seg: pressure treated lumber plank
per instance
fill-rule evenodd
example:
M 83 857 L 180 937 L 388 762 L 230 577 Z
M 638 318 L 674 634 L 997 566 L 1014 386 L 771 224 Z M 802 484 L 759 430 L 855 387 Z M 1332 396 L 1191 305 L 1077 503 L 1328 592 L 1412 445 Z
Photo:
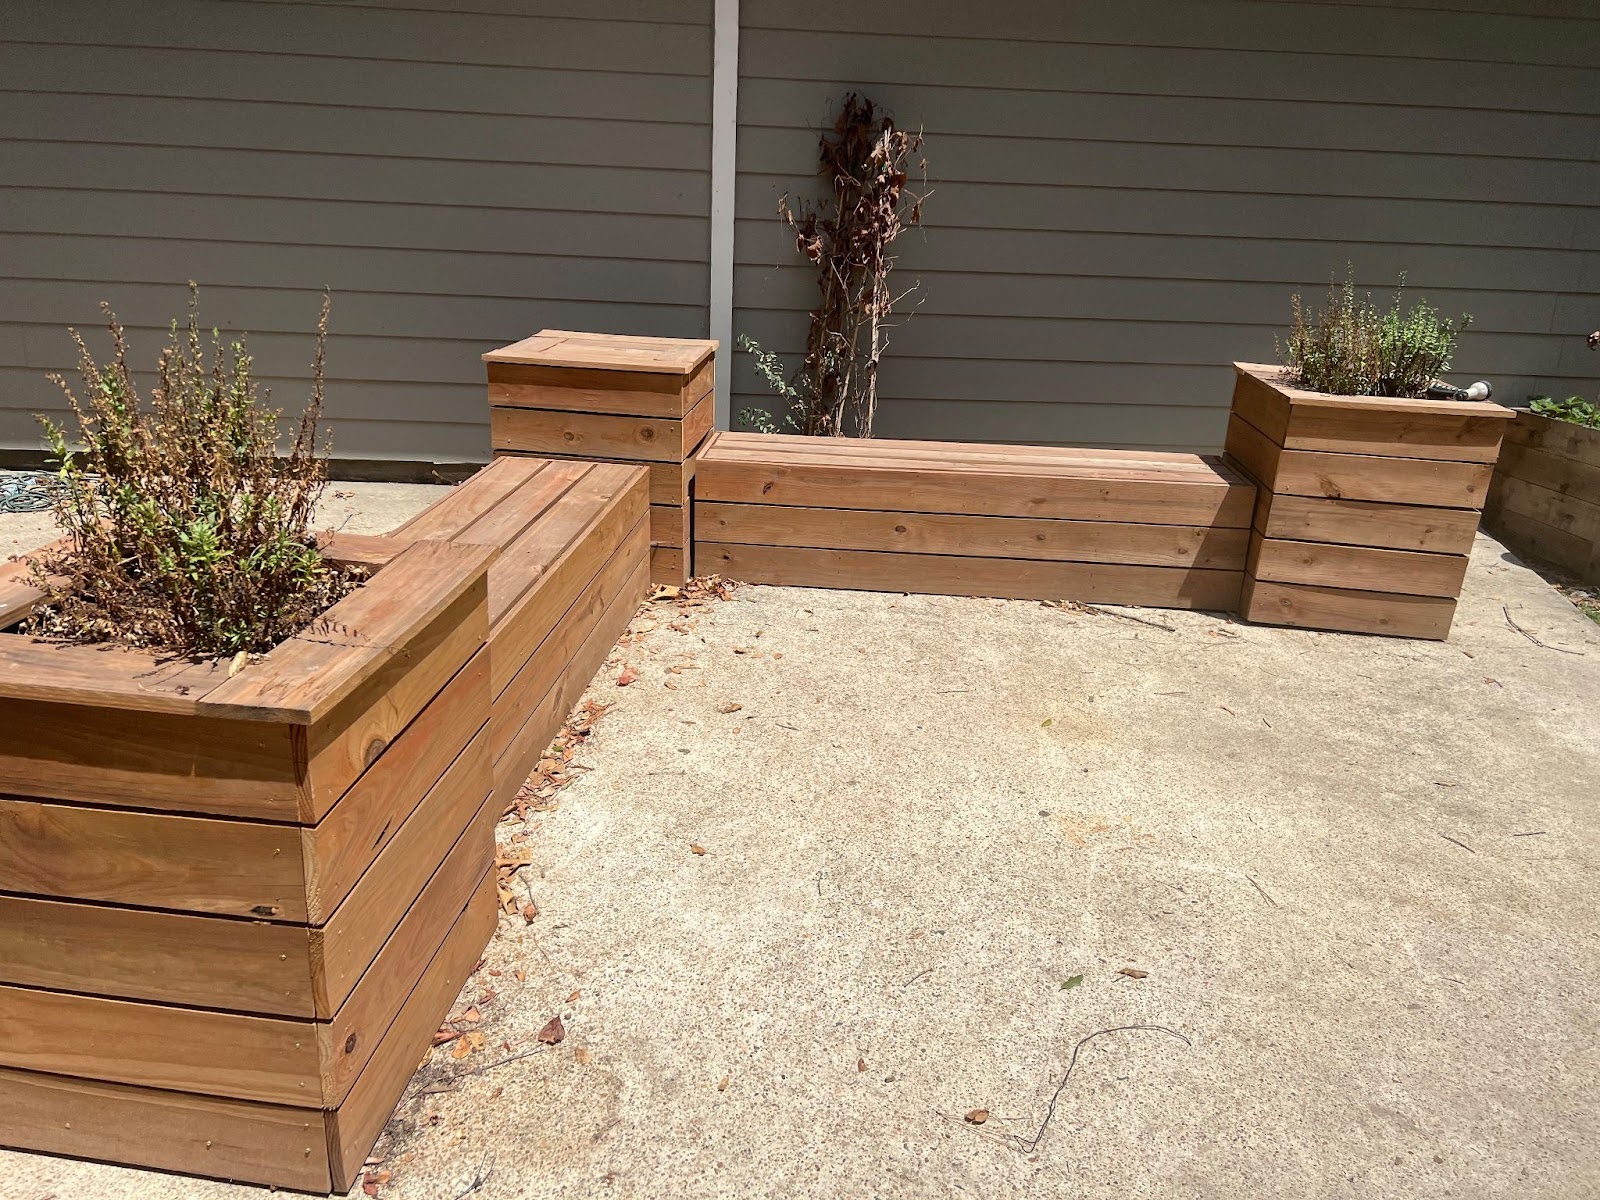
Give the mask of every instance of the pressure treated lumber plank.
M 368 584 L 342 599 L 313 627 L 279 645 L 260 661 L 215 688 L 201 701 L 204 713 L 283 723 L 311 724 L 327 717 L 336 707 L 372 680 L 385 679 L 414 655 L 413 644 L 465 596 L 485 586 L 483 580 L 495 552 L 491 548 L 439 541 L 421 541 L 411 544 Z
M 1092 602 L 1215 610 L 1233 609 L 1237 604 L 1242 571 L 1057 562 L 845 550 L 737 545 L 702 542 L 696 548 L 698 570 L 750 583 L 1026 599 L 1067 599 Z
M 1453 598 L 1458 597 L 1467 567 L 1467 555 L 1422 553 L 1410 551 L 1262 538 L 1258 533 L 1252 541 L 1248 570 L 1258 581 L 1325 586 L 1355 590 Z
M 1029 518 L 730 504 L 703 501 L 696 504 L 695 517 L 701 541 L 725 543 L 964 555 L 1003 558 L 1242 569 L 1248 542 L 1247 530 Z
M 1547 561 L 1588 580 L 1600 580 L 1595 543 L 1521 513 L 1508 510 L 1498 510 L 1489 515 L 1490 527 L 1515 553 Z
M 463 832 L 343 1004 L 328 1021 L 318 1023 L 315 1033 L 321 1049 L 323 1103 L 330 1108 L 342 1103 L 359 1074 L 372 1057 L 428 962 L 434 957 L 475 890 L 491 870 L 495 856 L 495 828 L 502 811 L 486 796 L 476 816 Z
M 225 1179 L 264 1181 L 308 1192 L 325 1193 L 331 1185 L 324 1115 L 318 1110 L 247 1102 L 0 1068 L 0 1144 L 31 1151 L 77 1156 Z
M 650 550 L 650 580 L 652 584 L 677 586 L 686 583 L 690 577 L 690 552 L 684 548 L 663 546 L 652 546 Z
M 506 744 L 508 750 L 495 762 L 495 804 L 502 809 L 508 805 L 589 685 L 632 618 L 648 587 L 649 563 L 640 556 L 620 593 L 577 649 L 551 689 L 534 705 Z
M 584 369 L 656 373 L 681 377 L 691 375 L 714 355 L 717 343 L 711 340 L 658 338 L 642 336 L 605 334 L 579 331 L 545 330 L 519 342 L 487 352 L 481 356 L 484 362 L 551 366 Z
M 118 708 L 0 698 L 0 792 L 115 806 L 283 821 L 298 820 L 303 798 L 303 745 L 290 726 Z
M 94 904 L 0 895 L 0 983 L 75 991 L 94 990 L 129 998 L 268 1014 L 316 1016 L 310 931 L 304 926 L 112 907 Z
M 1080 465 L 1048 471 L 997 465 L 958 470 L 942 467 L 889 465 L 864 457 L 827 463 L 742 459 L 723 452 L 726 439 L 721 436 L 697 459 L 696 500 L 804 507 L 927 512 L 1243 528 L 1249 526 L 1255 488 L 1215 470 L 1180 480 L 1142 477 L 1140 472 L 1113 479 L 1094 467 Z
M 417 1063 L 471 975 L 495 927 L 497 909 L 493 877 L 487 874 L 372 1056 L 339 1109 L 329 1114 L 326 1128 L 332 1178 L 337 1190 L 351 1187 L 416 1069 Z
M 1600 465 L 1593 464 L 1516 444 L 1506 446 L 1501 465 L 1502 472 L 1585 502 L 1600 505 Z
M 711 429 L 714 412 L 709 398 L 703 398 L 680 420 L 658 417 L 615 416 L 607 414 L 495 407 L 491 409 L 491 436 L 495 447 L 537 454 L 556 453 L 620 460 L 677 462 L 685 459 Z
M 606 612 L 619 603 L 636 608 L 643 597 L 643 588 L 632 590 L 640 566 L 648 552 L 647 521 L 641 516 L 627 534 L 614 543 L 592 540 L 584 558 L 606 554 L 549 632 L 495 701 L 490 723 L 491 755 L 496 764 L 511 751 L 525 718 L 568 668 L 576 653 Z
M 1252 579 L 1246 575 L 1241 612 L 1247 621 L 1312 629 L 1441 640 L 1448 636 L 1457 601 L 1452 598 L 1413 596 L 1330 587 L 1284 584 Z
M 208 1095 L 314 1107 L 322 1102 L 317 1032 L 312 1022 L 220 1012 L 16 987 L 0 987 L 0 1066 Z
M 683 505 L 688 503 L 690 483 L 693 479 L 698 458 L 691 458 L 684 462 L 656 462 L 631 464 L 646 469 L 648 476 L 648 498 L 651 505 Z M 526 452 L 501 449 L 497 447 L 494 454 L 501 457 L 527 457 Z M 539 457 L 561 461 L 568 456 L 546 453 Z
M 485 645 L 475 655 L 384 751 L 316 826 L 300 831 L 305 881 L 305 919 L 314 924 L 323 924 L 399 831 L 408 817 L 487 721 L 491 705 L 489 651 Z
M 319 823 L 354 783 L 488 640 L 487 577 L 480 577 L 469 591 L 392 656 L 379 671 L 324 719 L 307 729 L 299 728 L 303 746 L 304 784 L 300 819 L 306 823 Z
M 593 470 L 592 464 L 569 462 L 547 462 L 543 470 L 463 528 L 451 535 L 451 541 L 485 546 L 498 549 L 510 545 L 520 534 L 543 521 Z M 494 607 L 491 603 L 491 621 L 494 616 Z
M 1331 396 L 1268 382 L 1263 375 L 1276 369 L 1239 365 L 1232 410 L 1285 449 L 1486 463 L 1493 464 L 1513 412 L 1493 403 Z
M 1470 553 L 1480 516 L 1474 510 L 1441 508 L 1274 494 L 1263 491 L 1258 498 L 1255 527 L 1268 537 L 1452 554 Z
M 1498 472 L 1485 511 L 1517 513 L 1590 542 L 1600 542 L 1600 505 L 1558 492 L 1524 478 Z
M 227 680 L 228 663 L 164 660 L 153 654 L 114 646 L 82 645 L 37 641 L 21 634 L 0 635 L 0 698 L 105 707 L 150 714 L 191 715 L 201 711 L 200 704 L 204 697 Z
M 646 484 L 638 468 L 603 464 L 568 496 L 567 502 L 506 550 L 491 575 L 491 608 L 499 615 L 491 631 L 491 674 L 493 695 L 499 698 L 610 554 L 620 538 L 646 519 Z
M 1577 461 L 1600 469 L 1600 431 L 1519 408 L 1515 421 L 1506 430 L 1506 441 L 1530 450 Z
M 680 548 L 686 546 L 686 511 L 683 506 L 650 505 L 650 535 L 652 544 Z
M 416 540 L 434 539 L 449 540 L 545 468 L 548 463 L 544 459 L 503 457 L 494 459 L 489 465 L 411 519 L 392 530 L 390 536 Z
M 362 535 L 335 531 L 319 534 L 317 540 L 324 558 L 349 566 L 358 566 L 377 569 L 387 565 L 406 547 L 406 541 L 387 535 Z
M 312 932 L 313 956 L 319 968 L 313 981 L 319 1013 L 337 1012 L 438 866 L 441 845 L 451 845 L 471 822 L 492 785 L 487 730 L 481 731 L 428 793 L 322 928 Z
M 688 378 L 656 373 L 492 363 L 487 368 L 489 405 L 497 407 L 513 407 L 680 419 L 715 387 L 714 360 L 709 359 Z
M 306 920 L 307 914 L 300 828 L 292 826 L 52 803 L 16 797 L 0 797 L 0 891 L 246 917 Z

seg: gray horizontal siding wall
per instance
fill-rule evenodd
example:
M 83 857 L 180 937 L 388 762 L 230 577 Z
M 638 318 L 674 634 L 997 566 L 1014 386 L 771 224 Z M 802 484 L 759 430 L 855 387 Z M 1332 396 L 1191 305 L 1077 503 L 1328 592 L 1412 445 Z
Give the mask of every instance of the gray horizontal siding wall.
M 1600 359 L 1581 345 L 1600 318 L 1600 10 L 1587 0 L 1103 0 L 1054 6 L 1019 0 L 892 5 L 884 0 L 818 0 L 802 9 L 774 0 L 743 0 L 734 329 L 789 355 L 801 348 L 816 283 L 774 213 L 778 195 L 813 196 L 816 137 L 845 91 L 856 87 L 890 108 L 902 126 L 925 128 L 932 189 L 924 227 L 898 242 L 900 286 L 920 280 L 919 310 L 894 333 L 882 376 L 881 435 L 1203 449 L 1220 445 L 1230 388 L 1229 360 L 1271 358 L 1294 291 L 1320 302 L 1330 274 L 1353 264 L 1361 283 L 1385 298 L 1402 271 L 1413 295 L 1476 318 L 1456 358 L 1462 377 L 1493 379 L 1501 397 L 1594 390 Z M 735 408 L 766 399 L 744 355 L 734 372 Z
M 455 462 L 486 459 L 489 444 L 480 352 L 548 325 L 682 337 L 707 335 L 711 0 L 475 0 L 464 13 L 438 3 L 282 3 L 234 0 L 10 0 L 0 32 L 0 271 L 0 448 L 40 445 L 32 413 L 61 408 L 43 373 L 74 365 L 66 324 L 94 333 L 100 299 L 111 302 L 132 332 L 140 363 L 153 362 L 167 320 L 183 313 L 185 279 L 201 281 L 203 319 L 249 333 L 259 371 L 285 406 L 303 399 L 320 288 L 334 290 L 328 409 L 336 457 Z

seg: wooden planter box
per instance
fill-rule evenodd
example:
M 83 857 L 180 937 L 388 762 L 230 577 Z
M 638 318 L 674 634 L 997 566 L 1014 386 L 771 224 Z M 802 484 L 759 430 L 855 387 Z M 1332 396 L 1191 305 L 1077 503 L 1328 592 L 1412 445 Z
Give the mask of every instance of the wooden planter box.
M 1487 527 L 1511 549 L 1554 563 L 1586 583 L 1600 583 L 1600 431 L 1525 410 L 1516 410 L 1516 419 L 1507 429 L 1505 445 L 1490 490 L 1485 515 Z
M 0 1018 L 0 1144 L 321 1192 L 348 1189 L 492 931 L 495 915 L 490 757 L 487 577 L 494 548 L 424 540 L 408 546 L 315 626 L 229 678 L 227 664 L 166 663 L 126 650 L 44 644 L 14 633 L 0 634 Z M 0 582 L 0 614 L 26 609 L 29 589 L 14 566 Z
M 1440 639 L 1448 635 L 1475 532 L 1511 410 L 1489 403 L 1339 396 L 1308 392 L 1283 384 L 1280 367 L 1236 363 L 1236 385 L 1226 441 L 1227 452 L 1259 485 L 1241 614 L 1252 622 Z

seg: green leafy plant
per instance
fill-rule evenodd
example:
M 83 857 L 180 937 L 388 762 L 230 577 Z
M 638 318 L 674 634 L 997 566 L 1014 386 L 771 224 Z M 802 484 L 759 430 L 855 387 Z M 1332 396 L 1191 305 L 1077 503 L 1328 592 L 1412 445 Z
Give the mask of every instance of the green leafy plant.
M 1291 299 L 1292 323 L 1286 340 L 1278 349 L 1294 385 L 1330 394 L 1417 397 L 1449 369 L 1459 334 L 1471 324 L 1470 314 L 1454 320 L 1441 317 L 1438 310 L 1421 300 L 1407 310 L 1402 301 L 1406 277 L 1402 276 L 1387 310 L 1375 305 L 1370 295 L 1357 296 L 1352 266 L 1343 284 L 1331 283 L 1326 306 L 1313 315 L 1308 312 L 1298 293 Z
M 55 515 L 67 536 L 64 547 L 34 559 L 31 570 L 46 599 L 29 623 L 30 632 L 72 642 L 114 642 L 188 657 L 263 652 L 309 625 L 359 580 L 322 557 L 309 525 L 326 480 L 326 461 L 315 445 L 324 392 L 324 358 L 329 307 L 326 295 L 317 327 L 311 397 L 280 455 L 280 412 L 263 407 L 243 341 L 224 342 L 213 329 L 208 356 L 199 330 L 198 290 L 192 282 L 187 330 L 173 322 L 148 403 L 142 401 L 129 368 L 125 330 L 104 304 L 115 354 L 109 366 L 98 365 L 78 331 L 69 331 L 79 350 L 85 396 L 82 402 L 63 378 L 54 375 L 77 422 L 78 446 L 58 424 L 40 417 L 59 468 Z
M 1583 397 L 1575 396 L 1559 401 L 1547 396 L 1535 396 L 1529 398 L 1528 406 L 1533 412 L 1586 427 L 1600 429 L 1600 405 Z
M 752 406 L 741 409 L 737 415 L 739 425 L 743 428 L 763 433 L 798 433 L 803 403 L 801 388 L 785 374 L 782 363 L 777 354 L 764 350 L 758 342 L 746 335 L 740 335 L 736 340 L 738 348 L 751 355 L 756 372 L 769 389 L 784 403 L 784 410 L 776 415 L 763 408 Z

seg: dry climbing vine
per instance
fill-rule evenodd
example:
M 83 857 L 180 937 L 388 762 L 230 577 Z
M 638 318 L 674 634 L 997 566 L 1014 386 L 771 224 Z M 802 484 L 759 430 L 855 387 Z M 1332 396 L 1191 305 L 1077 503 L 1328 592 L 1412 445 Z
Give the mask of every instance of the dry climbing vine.
M 817 268 L 820 302 L 811 313 L 804 363 L 793 386 L 782 390 L 795 408 L 787 427 L 806 435 L 871 437 L 878 401 L 878 368 L 887 345 L 889 318 L 900 297 L 892 292 L 888 281 L 895 263 L 890 247 L 906 228 L 920 224 L 927 188 L 911 189 L 911 163 L 922 147 L 922 134 L 902 131 L 864 95 L 848 93 L 832 128 L 820 138 L 819 174 L 832 194 L 820 203 L 790 204 L 786 195 L 779 201 L 779 213 L 795 233 L 797 251 Z M 919 180 L 926 184 L 926 161 L 914 164 Z

